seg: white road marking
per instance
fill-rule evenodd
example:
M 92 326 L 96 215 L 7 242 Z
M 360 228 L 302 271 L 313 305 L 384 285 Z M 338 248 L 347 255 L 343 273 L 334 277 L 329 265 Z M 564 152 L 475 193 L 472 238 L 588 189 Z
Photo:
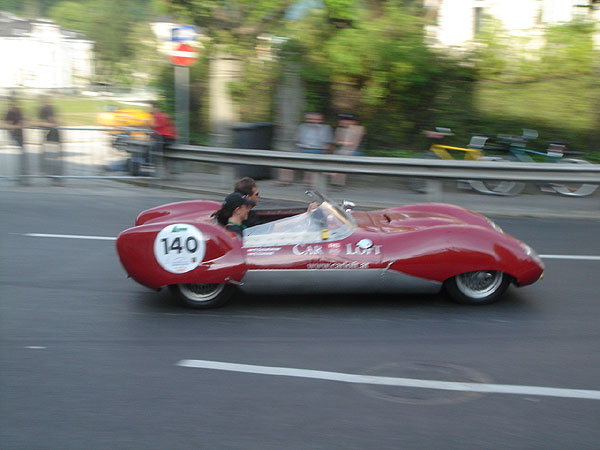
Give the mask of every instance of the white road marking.
M 256 374 L 307 378 L 351 383 L 380 385 L 442 390 L 506 394 L 529 395 L 600 400 L 600 390 L 593 390 L 571 389 L 534 386 L 444 381 L 362 375 L 326 371 L 279 367 L 261 366 L 202 360 L 183 360 L 175 364 L 182 367 L 206 369 Z
M 600 261 L 600 256 L 596 256 L 576 255 L 538 255 L 543 259 L 550 259 L 573 260 L 581 260 Z
M 46 349 L 46 347 L 42 346 L 27 346 L 24 348 L 37 350 Z
M 37 237 L 61 238 L 70 239 L 77 239 L 100 240 L 109 240 L 113 241 L 117 239 L 116 237 L 96 236 L 74 235 L 51 234 L 31 233 L 27 233 L 26 236 Z

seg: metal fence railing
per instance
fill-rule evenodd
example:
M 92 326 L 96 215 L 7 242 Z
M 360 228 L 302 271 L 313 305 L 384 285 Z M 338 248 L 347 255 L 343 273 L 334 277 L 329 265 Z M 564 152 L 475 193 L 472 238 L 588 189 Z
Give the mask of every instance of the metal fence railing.
M 220 171 L 223 185 L 229 187 L 234 176 L 233 169 L 240 165 L 303 170 L 317 173 L 317 187 L 325 193 L 327 189 L 326 174 L 333 172 L 366 175 L 374 175 L 425 179 L 429 199 L 440 198 L 444 180 L 468 180 L 495 181 L 510 180 L 519 182 L 600 184 L 600 165 L 590 164 L 523 163 L 519 162 L 435 160 L 431 159 L 321 155 L 265 150 L 221 148 L 174 144 L 163 152 L 157 151 L 150 130 L 127 128 L 77 127 L 59 127 L 60 144 L 45 142 L 46 131 L 38 128 L 24 128 L 24 146 L 20 147 L 14 143 L 8 130 L 0 130 L 0 178 L 9 178 L 27 185 L 28 179 L 46 177 L 60 183 L 64 178 L 112 178 L 116 179 L 145 178 L 153 180 L 169 176 L 194 163 L 208 164 Z
M 326 174 L 334 172 L 363 175 L 375 175 L 401 177 L 424 180 L 424 190 L 430 200 L 440 200 L 444 180 L 479 180 L 488 182 L 503 181 L 547 183 L 567 183 L 584 184 L 593 188 L 600 183 L 600 165 L 584 164 L 528 163 L 515 162 L 442 160 L 417 158 L 367 157 L 360 156 L 320 155 L 292 152 L 206 147 L 186 145 L 173 145 L 164 153 L 165 162 L 180 161 L 191 161 L 217 164 L 221 169 L 224 186 L 231 183 L 231 168 L 236 165 L 254 165 L 275 168 L 306 170 L 316 173 L 318 190 L 327 191 Z
M 50 178 L 59 183 L 66 178 L 152 178 L 156 172 L 145 166 L 142 162 L 163 163 L 155 160 L 156 156 L 152 150 L 151 130 L 127 128 L 81 127 L 58 127 L 59 142 L 53 142 L 46 139 L 49 130 L 35 127 L 24 127 L 23 132 L 23 146 L 18 145 L 10 130 L 0 129 L 0 178 L 12 179 L 26 185 L 31 178 Z M 135 139 L 139 141 L 135 146 L 127 142 Z

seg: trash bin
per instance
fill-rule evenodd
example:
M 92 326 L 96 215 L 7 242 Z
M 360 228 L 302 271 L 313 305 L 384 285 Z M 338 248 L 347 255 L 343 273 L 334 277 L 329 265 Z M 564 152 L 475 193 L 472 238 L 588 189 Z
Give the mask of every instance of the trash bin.
M 249 122 L 238 124 L 232 127 L 234 138 L 234 147 L 242 149 L 251 149 L 272 150 L 273 124 L 268 122 Z M 271 167 L 252 165 L 238 165 L 236 168 L 236 175 L 238 178 L 249 177 L 256 179 L 266 179 L 271 178 Z

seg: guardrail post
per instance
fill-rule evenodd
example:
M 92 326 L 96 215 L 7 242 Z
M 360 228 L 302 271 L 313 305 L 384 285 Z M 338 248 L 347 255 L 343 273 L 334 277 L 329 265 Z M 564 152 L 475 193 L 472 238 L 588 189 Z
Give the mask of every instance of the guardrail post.
M 29 173 L 29 167 L 26 149 L 26 142 L 23 135 L 23 139 L 20 148 L 19 160 L 20 172 L 18 176 L 19 182 L 21 185 L 25 186 L 29 185 L 29 181 L 27 177 Z
M 234 166 L 227 164 L 220 164 L 219 169 L 219 181 L 220 187 L 227 189 L 233 189 L 234 180 L 235 180 Z
M 426 179 L 426 192 L 427 192 L 426 196 L 428 201 L 433 202 L 440 202 L 442 199 L 442 180 L 436 179 Z
M 327 184 L 326 179 L 328 174 L 324 172 L 315 172 L 314 175 L 315 179 L 316 189 L 322 193 L 327 194 Z
M 55 158 L 55 162 L 54 167 L 55 171 L 53 181 L 55 185 L 63 186 L 64 182 L 63 175 L 64 175 L 63 148 L 62 140 L 59 138 L 59 142 L 55 144 L 55 149 L 56 151 L 54 156 Z

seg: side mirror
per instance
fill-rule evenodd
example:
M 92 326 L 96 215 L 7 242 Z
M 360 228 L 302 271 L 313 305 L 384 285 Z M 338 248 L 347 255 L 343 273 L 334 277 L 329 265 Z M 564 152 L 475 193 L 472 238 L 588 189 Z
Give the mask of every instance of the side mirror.
M 350 212 L 356 207 L 355 203 L 345 200 L 342 202 L 342 210 L 343 208 L 346 212 Z

